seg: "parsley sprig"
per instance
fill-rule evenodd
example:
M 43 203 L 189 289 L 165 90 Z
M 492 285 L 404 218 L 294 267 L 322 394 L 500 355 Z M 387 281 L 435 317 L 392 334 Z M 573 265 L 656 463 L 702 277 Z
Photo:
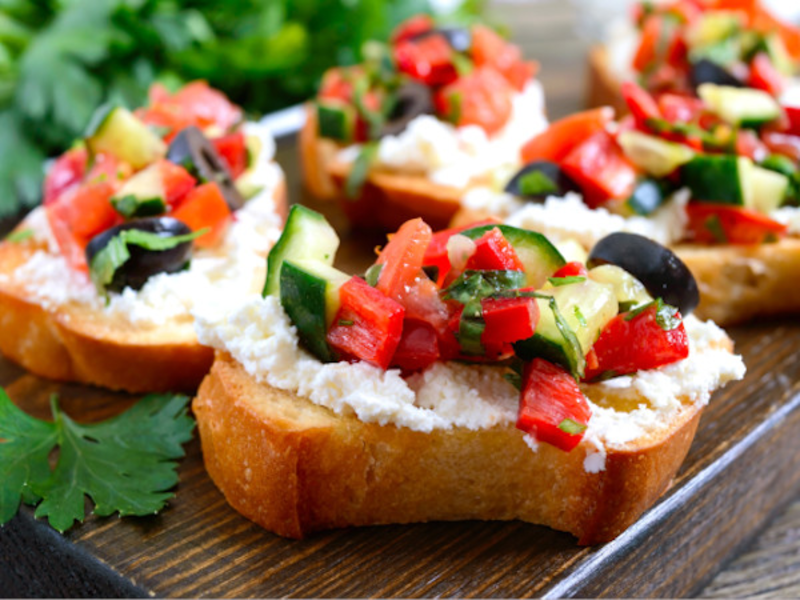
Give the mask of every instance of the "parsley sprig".
M 188 397 L 180 395 L 148 395 L 123 414 L 103 422 L 86 425 L 77 423 L 60 410 L 56 397 L 51 399 L 52 423 L 31 417 L 14 405 L 4 391 L 0 388 L 0 525 L 7 523 L 17 512 L 21 502 L 36 506 L 35 517 L 46 517 L 53 528 L 63 533 L 85 517 L 85 496 L 91 497 L 96 515 L 142 516 L 158 513 L 173 495 L 169 490 L 178 483 L 176 459 L 185 455 L 182 445 L 191 439 L 195 421 L 187 414 Z M 51 469 L 49 458 L 55 447 L 59 449 L 55 468 Z

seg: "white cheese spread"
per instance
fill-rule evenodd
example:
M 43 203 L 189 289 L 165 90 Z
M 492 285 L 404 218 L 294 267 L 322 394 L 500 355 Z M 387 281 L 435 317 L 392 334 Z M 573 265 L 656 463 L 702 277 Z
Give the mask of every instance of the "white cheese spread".
M 511 116 L 505 126 L 493 136 L 487 136 L 483 129 L 475 125 L 456 127 L 431 115 L 421 115 L 412 120 L 398 136 L 386 136 L 380 140 L 377 155 L 377 164 L 397 172 L 423 174 L 436 183 L 460 188 L 467 186 L 471 179 L 490 173 L 506 165 L 517 165 L 519 161 L 519 151 L 523 144 L 548 125 L 544 112 L 544 98 L 541 84 L 537 81 L 531 81 L 522 92 L 514 96 Z M 360 146 L 351 146 L 340 152 L 339 159 L 351 162 L 358 153 Z
M 455 362 L 437 363 L 420 373 L 403 380 L 398 370 L 385 371 L 364 363 L 322 363 L 298 346 L 297 334 L 276 298 L 254 295 L 226 308 L 196 311 L 195 326 L 200 342 L 229 353 L 258 381 L 299 395 L 342 415 L 354 415 L 366 422 L 397 425 L 424 432 L 458 426 L 475 430 L 516 422 L 519 392 L 503 378 L 504 370 L 498 367 L 460 364 Z M 658 430 L 682 407 L 681 398 L 704 405 L 713 390 L 722 384 L 744 376 L 744 365 L 740 357 L 716 348 L 725 338 L 724 332 L 711 323 L 703 323 L 691 316 L 684 320 L 690 340 L 690 357 L 679 363 L 598 384 L 583 386 L 594 411 L 586 435 L 589 441 L 586 468 L 602 470 L 606 448 Z M 636 394 L 638 405 L 631 411 L 622 411 L 602 402 L 603 392 L 613 387 L 623 394 Z
M 138 292 L 127 287 L 121 294 L 111 294 L 108 303 L 103 302 L 87 276 L 72 270 L 58 251 L 43 208 L 36 209 L 27 217 L 25 225 L 33 230 L 36 239 L 48 249 L 38 251 L 11 275 L 13 280 L 24 285 L 31 298 L 49 310 L 57 310 L 59 306 L 71 302 L 89 306 L 142 327 L 155 327 L 170 323 L 192 323 L 191 311 L 201 304 L 221 304 L 229 297 L 257 291 L 263 283 L 266 269 L 264 257 L 281 232 L 281 220 L 275 210 L 274 194 L 283 177 L 281 170 L 272 160 L 276 146 L 266 127 L 248 123 L 245 127 L 245 134 L 260 137 L 261 149 L 250 174 L 251 181 L 262 189 L 236 213 L 220 247 L 195 251 L 189 269 L 175 274 L 160 274 L 150 278 Z

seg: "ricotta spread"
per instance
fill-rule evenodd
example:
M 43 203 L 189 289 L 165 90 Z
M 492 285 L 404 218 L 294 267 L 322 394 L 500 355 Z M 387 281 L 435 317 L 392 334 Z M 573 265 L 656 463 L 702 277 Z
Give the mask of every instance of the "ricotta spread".
M 513 100 L 512 112 L 508 122 L 498 133 L 490 137 L 479 127 L 475 125 L 456 127 L 431 115 L 418 116 L 397 136 L 386 136 L 380 140 L 377 153 L 377 164 L 397 172 L 423 174 L 436 183 L 460 188 L 466 186 L 472 178 L 488 174 L 507 165 L 518 165 L 520 147 L 548 125 L 544 112 L 544 98 L 541 83 L 532 80 Z M 351 146 L 341 151 L 339 159 L 351 162 L 358 154 L 360 146 Z
M 79 303 L 141 327 L 155 327 L 170 323 L 192 323 L 191 311 L 202 304 L 221 304 L 229 297 L 257 291 L 263 283 L 266 267 L 264 258 L 281 233 L 281 219 L 275 210 L 274 194 L 283 177 L 281 170 L 272 160 L 276 146 L 268 130 L 260 125 L 248 123 L 245 127 L 246 135 L 259 136 L 261 149 L 250 174 L 251 182 L 261 190 L 236 213 L 222 244 L 216 248 L 195 250 L 189 270 L 171 274 L 160 274 L 153 277 L 138 291 L 127 288 L 119 294 L 111 294 L 108 304 L 102 301 L 88 277 L 71 269 L 58 251 L 43 208 L 36 208 L 26 219 L 26 226 L 32 229 L 36 240 L 47 248 L 38 251 L 11 275 L 11 279 L 23 285 L 31 298 L 49 310 L 54 310 L 67 303 Z
M 363 421 L 397 425 L 424 432 L 457 426 L 475 430 L 516 422 L 519 392 L 505 380 L 503 368 L 483 365 L 467 365 L 454 362 L 436 363 L 424 371 L 404 379 L 398 370 L 383 370 L 365 363 L 322 363 L 299 346 L 296 332 L 276 298 L 253 295 L 229 306 L 196 311 L 195 327 L 201 343 L 228 352 L 258 381 L 301 396 L 342 415 L 354 415 Z M 741 358 L 720 348 L 726 338 L 724 332 L 712 323 L 704 323 L 691 316 L 684 320 L 690 339 L 690 357 L 679 363 L 598 384 L 581 386 L 594 411 L 585 437 L 589 441 L 585 467 L 590 472 L 605 468 L 605 449 L 657 431 L 688 404 L 706 404 L 713 390 L 722 384 L 743 377 L 745 369 Z M 622 410 L 609 399 L 611 390 L 634 403 L 628 410 Z M 527 440 L 528 445 L 535 450 L 534 440 Z

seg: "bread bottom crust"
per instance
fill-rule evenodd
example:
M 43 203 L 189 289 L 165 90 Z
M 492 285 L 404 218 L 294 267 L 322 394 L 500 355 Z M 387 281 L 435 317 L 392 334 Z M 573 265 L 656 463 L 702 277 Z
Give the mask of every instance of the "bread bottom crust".
M 24 287 L 10 279 L 0 282 L 0 353 L 39 376 L 60 381 L 84 383 L 134 393 L 178 391 L 194 392 L 213 363 L 213 350 L 199 344 L 191 322 L 182 323 L 144 330 L 122 319 L 112 317 L 76 303 L 69 303 L 50 310 L 29 298 Z M 31 257 L 38 248 L 28 243 L 0 243 L 0 274 L 9 275 Z M 282 184 L 275 192 L 275 201 L 279 214 L 285 214 L 285 188 Z
M 459 427 L 427 433 L 363 422 L 354 417 L 341 416 L 298 396 L 259 383 L 228 355 L 219 352 L 193 403 L 208 472 L 233 507 L 243 515 L 278 535 L 299 539 L 318 530 L 350 526 L 456 520 L 521 520 L 573 533 L 582 545 L 610 541 L 636 520 L 666 490 L 689 449 L 702 409 L 688 403 L 673 422 L 656 436 L 607 451 L 606 470 L 592 475 L 584 470 L 585 447 L 566 453 L 544 443 L 534 452 L 526 445 L 520 432 L 510 425 L 475 431 Z

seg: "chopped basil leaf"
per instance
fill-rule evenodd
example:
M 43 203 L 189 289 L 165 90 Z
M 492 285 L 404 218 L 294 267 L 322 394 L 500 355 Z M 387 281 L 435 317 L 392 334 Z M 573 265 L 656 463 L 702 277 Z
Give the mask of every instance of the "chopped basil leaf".
M 20 243 L 29 239 L 33 237 L 34 233 L 33 229 L 27 228 L 26 229 L 16 230 L 7 235 L 4 241 L 12 243 Z
M 341 319 L 338 321 L 338 325 L 343 326 L 353 326 L 355 321 L 351 320 Z
M 369 143 L 364 145 L 355 160 L 347 177 L 345 188 L 346 197 L 350 199 L 355 199 L 359 194 L 368 177 L 371 166 L 377 153 L 377 144 L 373 143 Z
M 659 300 L 654 300 L 650 302 L 642 305 L 641 305 L 634 309 L 629 312 L 624 318 L 625 321 L 630 321 L 636 318 L 644 312 L 657 305 Z
M 368 284 L 373 287 L 377 286 L 383 266 L 382 264 L 374 264 L 368 268 L 365 274 L 365 279 Z
M 575 283 L 580 283 L 586 281 L 586 277 L 580 276 L 569 276 L 565 277 L 551 277 L 547 279 L 553 286 L 558 287 Z
M 132 194 L 129 194 L 122 197 L 111 197 L 111 203 L 115 210 L 121 215 L 126 218 L 154 216 L 162 214 L 166 211 L 166 204 L 162 198 L 157 197 L 141 199 Z
M 574 314 L 576 318 L 582 327 L 586 327 L 589 325 L 588 324 L 584 316 L 580 310 L 579 306 L 574 306 Z
M 587 429 L 587 425 L 582 424 L 566 417 L 558 426 L 560 430 L 571 435 L 575 435 L 583 433 Z
M 461 120 L 462 110 L 463 96 L 461 92 L 452 92 L 447 97 L 449 104 L 449 109 L 447 112 L 447 120 L 454 124 L 458 124 Z
M 485 271 L 467 270 L 458 277 L 449 287 L 444 290 L 444 299 L 456 301 L 464 305 L 473 300 L 481 300 L 488 297 L 493 297 L 501 293 L 519 288 L 525 285 L 525 274 L 521 271 Z
M 602 372 L 598 375 L 593 378 L 588 382 L 595 383 L 604 381 L 612 379 L 621 375 L 613 370 L 607 370 Z
M 366 106 L 364 102 L 364 96 L 369 90 L 369 81 L 366 76 L 357 80 L 354 86 L 354 103 L 359 114 L 366 122 L 369 126 L 369 139 L 376 139 L 380 137 L 380 132 L 386 121 L 385 115 L 382 110 L 378 111 L 373 110 Z
M 457 338 L 462 351 L 466 355 L 474 355 L 479 356 L 484 354 L 485 350 L 481 340 L 482 335 L 485 329 L 485 324 L 482 314 L 482 309 L 480 300 L 473 300 L 465 304 L 460 320 Z
M 656 309 L 655 319 L 660 328 L 665 331 L 669 331 L 678 327 L 682 321 L 678 314 L 677 308 L 663 302 L 660 297 L 653 301 L 640 306 L 629 312 L 624 318 L 625 321 L 630 321 L 636 318 L 646 311 L 652 308 Z
M 559 191 L 558 185 L 547 175 L 540 171 L 531 171 L 519 177 L 519 188 L 522 195 L 527 196 L 537 196 L 555 193 Z
M 638 305 L 637 301 L 634 300 L 630 301 L 624 301 L 619 303 L 618 308 L 618 313 L 625 313 L 630 311 L 634 309 Z
M 504 374 L 504 378 L 520 392 L 522 388 L 522 378 L 520 374 L 515 372 L 512 372 Z
M 112 281 L 117 270 L 129 260 L 130 256 L 127 245 L 134 245 L 152 251 L 161 251 L 173 248 L 181 244 L 195 239 L 208 232 L 208 228 L 184 235 L 168 237 L 153 233 L 135 229 L 124 230 L 110 240 L 107 245 L 94 256 L 90 266 L 90 276 L 99 293 L 105 295 L 106 286 Z
M 556 326 L 570 349 L 570 353 L 576 357 L 575 364 L 571 366 L 571 373 L 576 380 L 580 380 L 583 376 L 585 371 L 585 356 L 575 333 L 558 308 L 555 297 L 549 297 L 549 306 L 553 313 Z

